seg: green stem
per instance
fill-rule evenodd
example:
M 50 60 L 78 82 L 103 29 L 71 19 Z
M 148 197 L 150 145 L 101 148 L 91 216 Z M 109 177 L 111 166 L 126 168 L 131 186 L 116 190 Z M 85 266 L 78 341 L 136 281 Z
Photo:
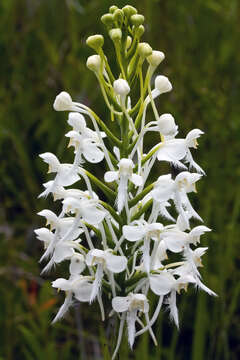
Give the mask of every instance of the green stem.
M 112 216 L 119 224 L 123 225 L 123 221 L 122 219 L 116 212 L 112 207 L 112 206 L 103 201 L 99 201 L 99 202 L 105 209 L 109 211 L 109 212 Z
M 155 183 L 151 183 L 153 184 L 148 185 L 143 191 L 134 198 L 133 199 L 129 201 L 129 207 L 133 207 L 135 205 L 146 195 L 151 191 L 154 186 Z
M 146 212 L 151 205 L 152 205 L 153 201 L 151 198 L 138 212 L 134 215 L 133 216 L 131 219 L 131 222 L 140 218 L 140 216 Z

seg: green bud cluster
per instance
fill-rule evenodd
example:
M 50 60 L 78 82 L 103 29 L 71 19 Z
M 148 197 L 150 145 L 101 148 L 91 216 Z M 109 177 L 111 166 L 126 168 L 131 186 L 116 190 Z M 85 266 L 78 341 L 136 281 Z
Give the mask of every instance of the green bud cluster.
M 141 42 L 141 38 L 143 35 L 145 30 L 144 25 L 144 16 L 138 13 L 137 9 L 130 5 L 127 5 L 122 8 L 114 5 L 109 8 L 109 12 L 102 15 L 101 20 L 105 27 L 108 35 L 113 43 L 115 50 L 117 63 L 119 68 L 119 77 L 125 79 L 132 86 L 134 82 L 139 79 L 143 64 L 144 62 L 149 68 L 149 76 L 151 77 L 160 61 L 151 61 L 151 56 L 153 55 L 153 51 L 150 45 L 145 42 Z M 114 80 L 116 79 L 113 75 L 103 48 L 104 44 L 104 36 L 97 34 L 87 38 L 86 43 L 91 48 L 97 53 L 99 57 L 91 57 L 87 62 L 87 67 L 95 73 L 100 83 L 102 90 L 105 88 L 106 96 L 111 98 Z M 109 84 L 106 87 L 106 79 L 108 79 Z M 155 55 L 152 57 L 155 59 Z

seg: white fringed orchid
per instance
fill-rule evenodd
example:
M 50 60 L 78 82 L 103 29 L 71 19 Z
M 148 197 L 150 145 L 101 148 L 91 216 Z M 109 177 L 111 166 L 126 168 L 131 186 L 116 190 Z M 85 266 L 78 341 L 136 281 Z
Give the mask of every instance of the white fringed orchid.
M 118 181 L 118 185 L 117 208 L 120 214 L 128 198 L 127 187 L 128 189 L 128 181 L 132 182 L 135 186 L 140 186 L 143 184 L 143 180 L 141 176 L 133 173 L 133 169 L 134 165 L 132 160 L 130 159 L 122 158 L 118 164 L 119 171 L 110 171 L 106 172 L 104 178 L 105 182 L 109 182 Z
M 160 239 L 160 235 L 163 230 L 163 225 L 160 223 L 155 223 L 149 224 L 145 221 L 136 221 L 136 225 L 127 225 L 123 226 L 123 234 L 125 238 L 129 241 L 133 242 L 138 241 L 144 239 L 143 246 L 143 264 L 145 269 L 148 274 L 150 270 L 150 240 L 152 239 L 156 241 Z
M 111 249 L 101 250 L 97 249 L 93 249 L 88 252 L 86 259 L 86 264 L 89 266 L 97 266 L 95 275 L 95 279 L 93 285 L 90 301 L 93 301 L 98 294 L 103 276 L 103 271 L 108 271 L 112 273 L 119 273 L 125 270 L 127 265 L 127 258 L 124 256 L 117 256 L 113 254 Z M 113 288 L 114 286 L 113 282 L 112 284 Z M 111 283 L 112 278 L 110 278 Z
M 78 165 L 83 162 L 82 155 L 83 155 L 86 160 L 91 163 L 96 163 L 101 162 L 104 158 L 104 154 L 99 148 L 100 144 L 91 138 L 85 137 L 81 135 L 76 131 L 73 130 L 68 132 L 65 136 L 70 138 L 69 146 L 73 146 L 75 150 L 75 153 L 78 157 L 77 165 Z
M 63 211 L 66 213 L 71 213 L 75 214 L 81 218 L 88 223 L 95 225 L 101 223 L 106 215 L 106 211 L 101 209 L 97 200 L 93 199 L 77 199 L 73 197 L 67 197 L 67 198 L 63 200 Z
M 191 204 L 191 193 L 196 191 L 196 184 L 205 173 L 194 160 L 191 151 L 197 148 L 197 140 L 204 132 L 194 128 L 183 138 L 178 138 L 178 126 L 170 113 L 159 115 L 156 104 L 157 98 L 171 91 L 173 86 L 167 76 L 154 74 L 166 55 L 140 40 L 144 31 L 143 22 L 145 18 L 129 5 L 120 10 L 115 6 L 109 9 L 110 13 L 101 18 L 114 45 L 119 73 L 111 71 L 108 59 L 103 50 L 104 40 L 103 35 L 94 35 L 87 38 L 87 43 L 96 53 L 87 59 L 87 66 L 96 76 L 106 107 L 102 115 L 96 113 L 85 104 L 74 101 L 68 93 L 63 91 L 56 97 L 53 106 L 56 111 L 69 111 L 67 122 L 70 128 L 65 135 L 69 140 L 69 147 L 73 147 L 72 163 L 61 163 L 54 153 L 46 152 L 39 156 L 49 165 L 49 173 L 55 173 L 55 178 L 43 183 L 44 189 L 39 198 L 52 194 L 58 213 L 45 209 L 37 213 L 46 220 L 46 226 L 35 230 L 36 236 L 43 244 L 45 249 L 40 261 L 47 261 L 42 273 L 59 267 L 62 262 L 69 263 L 69 276 L 52 281 L 52 286 L 65 292 L 65 300 L 52 322 L 61 319 L 75 301 L 92 303 L 95 299 L 100 309 L 102 320 L 105 320 L 105 308 L 120 321 L 117 341 L 112 360 L 116 359 L 126 323 L 129 344 L 132 349 L 136 338 L 147 330 L 156 346 L 157 341 L 152 328 L 163 306 L 167 306 L 177 327 L 179 323 L 176 297 L 191 284 L 211 295 L 217 295 L 203 283 L 199 269 L 202 265 L 202 258 L 208 247 L 199 247 L 201 236 L 210 230 L 207 226 L 196 224 L 191 228 L 191 220 L 203 221 Z M 175 175 L 163 173 L 162 162 L 169 162 Z M 153 132 L 158 134 L 158 143 L 151 144 Z
M 99 137 L 97 133 L 91 129 L 87 127 L 86 122 L 86 121 L 83 115 L 77 112 L 71 112 L 68 117 L 68 121 L 67 121 L 70 126 L 72 126 L 73 130 L 74 131 L 78 132 L 82 137 L 82 138 L 86 138 L 91 139 L 97 143 L 100 143 L 100 141 Z M 105 132 L 100 132 L 101 138 L 105 138 L 106 136 Z
M 49 165 L 49 168 L 48 173 L 57 173 L 57 174 L 53 182 L 46 189 L 41 195 L 42 196 L 47 196 L 50 192 L 54 192 L 55 189 L 60 186 L 68 186 L 73 184 L 79 180 L 80 180 L 80 177 L 76 168 L 71 164 L 61 164 L 58 159 L 55 155 L 49 152 L 48 152 L 40 155 L 39 155 L 43 160 L 43 161 Z
M 149 306 L 148 301 L 145 295 L 143 294 L 136 294 L 130 293 L 128 296 L 124 297 L 117 297 L 113 298 L 112 302 L 112 306 L 115 312 L 125 313 L 126 314 L 126 318 L 128 330 L 128 339 L 130 347 L 132 348 L 133 344 L 134 344 L 135 334 L 136 333 L 135 324 L 137 320 L 137 316 L 139 312 L 140 312 L 144 313 L 147 318 L 147 323 L 148 321 L 148 317 L 147 315 L 149 310 Z M 125 317 L 121 317 L 124 318 L 125 320 Z
M 161 145 L 158 151 L 157 156 L 158 161 L 166 161 L 171 163 L 175 166 L 181 169 L 186 169 L 186 166 L 179 160 L 185 160 L 185 162 L 189 163 L 191 167 L 196 169 L 199 173 L 204 174 L 204 171 L 194 162 L 189 148 L 194 147 L 192 148 L 197 148 L 197 139 L 204 133 L 198 129 L 194 129 L 188 133 L 185 139 L 172 139 L 164 141 Z

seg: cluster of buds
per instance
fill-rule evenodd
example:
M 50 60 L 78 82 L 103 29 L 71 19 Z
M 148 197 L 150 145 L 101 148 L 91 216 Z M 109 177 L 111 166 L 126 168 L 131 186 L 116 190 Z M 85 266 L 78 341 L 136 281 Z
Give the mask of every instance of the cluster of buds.
M 179 326 L 176 298 L 190 283 L 212 295 L 216 295 L 202 282 L 198 267 L 202 267 L 201 258 L 208 248 L 198 246 L 201 235 L 211 230 L 203 224 L 190 228 L 190 219 L 202 220 L 190 203 L 189 194 L 196 191 L 196 183 L 205 173 L 193 159 L 191 149 L 197 147 L 197 139 L 204 133 L 198 129 L 191 130 L 184 138 L 176 138 L 179 129 L 172 114 L 159 114 L 154 100 L 160 95 L 171 91 L 172 86 L 168 78 L 162 75 L 154 75 L 158 66 L 165 57 L 163 53 L 152 49 L 149 44 L 139 41 L 144 32 L 144 18 L 133 6 L 125 6 L 122 10 L 113 5 L 101 19 L 114 45 L 119 72 L 117 76 L 112 72 L 106 56 L 103 51 L 104 39 L 102 35 L 89 36 L 86 43 L 97 52 L 88 58 L 87 67 L 96 75 L 110 118 L 102 120 L 94 111 L 85 105 L 74 101 L 68 93 L 62 91 L 56 98 L 53 106 L 56 111 L 69 111 L 68 122 L 71 130 L 66 134 L 74 151 L 73 163 L 63 164 L 54 154 L 47 152 L 39 155 L 49 166 L 49 172 L 56 174 L 55 178 L 43 184 L 45 189 L 39 196 L 52 194 L 54 201 L 61 201 L 61 210 L 58 214 L 46 209 L 38 213 L 48 221 L 46 227 L 35 230 L 38 239 L 44 243 L 45 251 L 40 260 L 47 262 L 42 272 L 47 272 L 62 262 L 69 262 L 69 278 L 57 278 L 51 285 L 65 292 L 66 297 L 53 322 L 63 317 L 74 301 L 89 302 L 98 301 L 103 321 L 105 317 L 105 311 L 111 307 L 110 316 L 116 314 L 119 319 L 119 328 L 116 346 L 112 359 L 116 357 L 121 341 L 125 325 L 127 329 L 129 344 L 132 349 L 136 337 L 148 331 L 156 345 L 157 341 L 152 328 L 164 303 L 168 306 L 171 319 Z M 176 168 L 178 175 L 164 174 L 155 179 L 152 169 L 155 162 L 165 162 Z M 145 154 L 145 135 L 152 132 L 159 133 L 159 142 Z M 96 165 L 97 176 L 85 168 L 88 162 Z M 138 100 L 132 106 L 131 91 L 139 90 Z M 147 122 L 147 108 L 152 109 L 155 121 Z M 150 293 L 157 297 L 155 310 L 149 300 Z

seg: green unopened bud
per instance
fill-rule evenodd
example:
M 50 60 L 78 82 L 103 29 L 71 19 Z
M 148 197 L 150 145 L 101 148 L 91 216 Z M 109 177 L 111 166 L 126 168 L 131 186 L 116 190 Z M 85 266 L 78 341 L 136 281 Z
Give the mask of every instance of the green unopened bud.
M 126 45 L 126 50 L 130 48 L 128 47 L 130 47 L 132 43 L 132 39 L 131 36 L 127 36 Z
M 132 6 L 128 5 L 127 5 L 123 7 L 122 10 L 127 18 L 130 18 L 132 15 L 137 14 L 137 9 Z
M 86 64 L 86 65 L 91 71 L 96 72 L 98 73 L 100 69 L 101 65 L 101 59 L 99 55 L 93 55 L 89 57 L 88 58 Z
M 163 52 L 154 50 L 151 55 L 147 57 L 147 60 L 150 65 L 154 67 L 156 67 L 164 60 L 165 56 Z
M 101 18 L 102 23 L 108 27 L 112 27 L 114 23 L 113 16 L 112 14 L 108 13 L 106 14 L 104 14 Z
M 117 9 L 113 14 L 113 17 L 114 21 L 119 22 L 117 23 L 122 23 L 124 14 L 122 10 L 121 9 Z
M 139 38 L 142 36 L 145 30 L 144 26 L 143 25 L 139 25 L 141 26 L 137 27 L 134 29 L 136 37 Z
M 138 46 L 138 52 L 140 56 L 140 57 L 145 58 L 151 55 L 152 54 L 152 50 L 151 46 L 147 43 L 143 42 L 144 43 L 139 43 Z
M 116 5 L 112 5 L 109 9 L 109 12 L 113 14 L 118 8 Z
M 97 35 L 90 36 L 87 38 L 86 43 L 89 47 L 93 48 L 94 50 L 98 52 L 101 47 L 102 49 L 102 47 L 104 43 L 104 39 L 102 35 L 95 34 Z
M 130 20 L 132 24 L 133 25 L 137 27 L 138 26 L 142 25 L 144 22 L 144 16 L 139 14 L 136 14 L 131 16 Z
M 114 28 L 116 29 L 112 29 L 109 31 L 109 35 L 113 42 L 114 41 L 120 41 L 122 37 L 122 32 L 120 28 Z

